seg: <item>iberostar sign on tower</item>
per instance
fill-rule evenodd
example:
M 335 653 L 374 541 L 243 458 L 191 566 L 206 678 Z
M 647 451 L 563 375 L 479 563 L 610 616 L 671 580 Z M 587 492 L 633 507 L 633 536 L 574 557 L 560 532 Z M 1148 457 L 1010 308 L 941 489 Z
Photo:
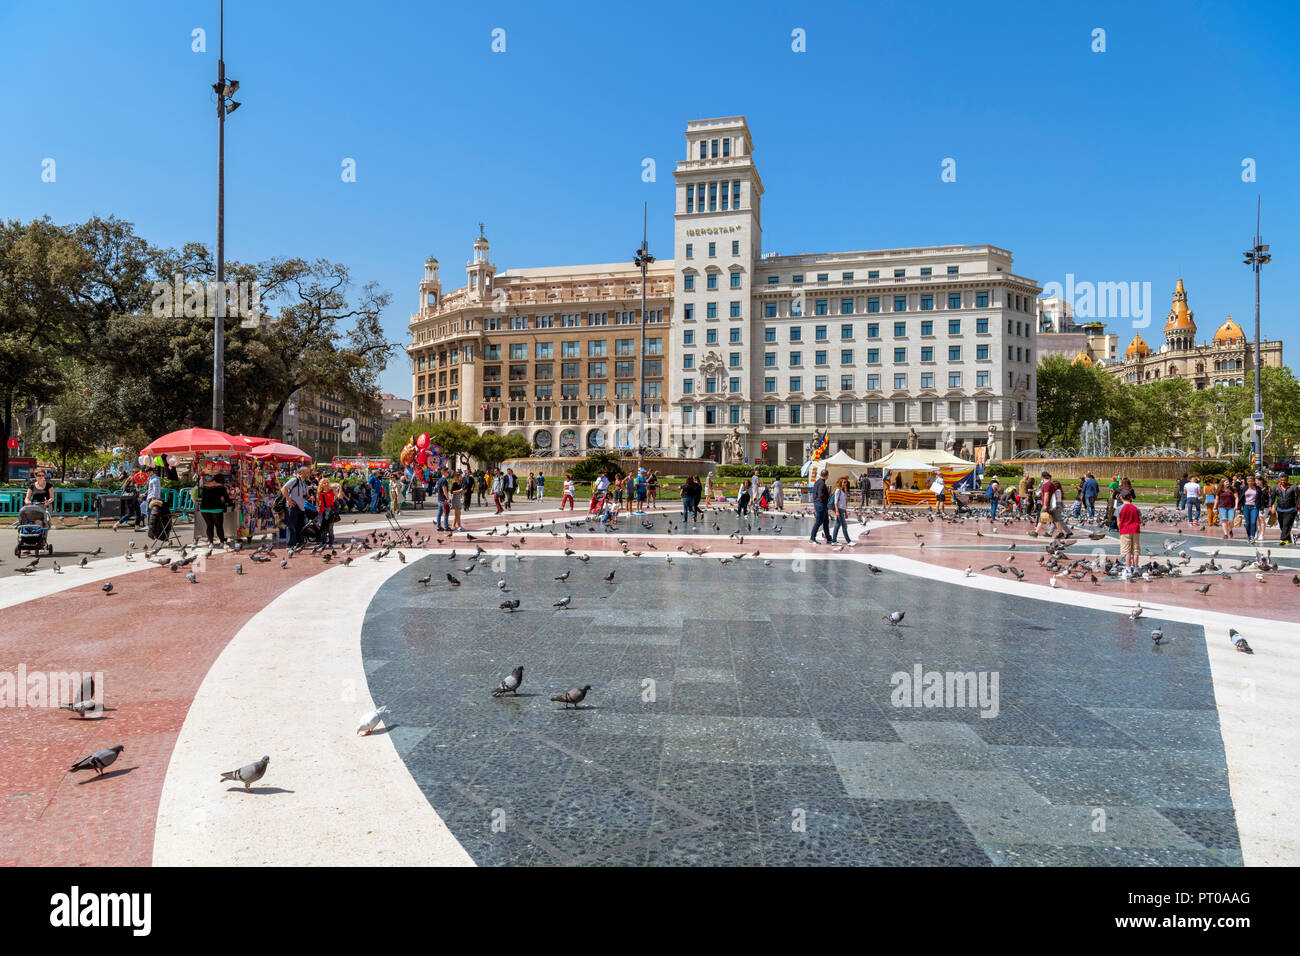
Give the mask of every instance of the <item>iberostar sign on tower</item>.
M 645 348 L 641 353 L 641 273 L 631 262 L 495 271 L 484 234 L 475 239 L 465 286 L 443 294 L 436 259 L 427 260 L 410 342 L 416 417 L 462 420 L 484 430 L 523 434 L 538 451 L 579 455 L 590 449 L 650 447 L 667 456 L 730 458 L 733 450 L 751 462 L 799 464 L 814 432 L 829 431 L 830 446 L 864 459 L 913 439 L 922 447 L 951 445 L 959 451 L 985 445 L 992 425 L 1002 452 L 1035 446 L 1036 281 L 1013 274 L 1011 252 L 991 245 L 959 245 L 783 256 L 763 249 L 761 209 L 764 190 L 744 117 L 692 121 L 686 128 L 686 158 L 676 164 L 674 256 L 652 264 L 647 275 Z

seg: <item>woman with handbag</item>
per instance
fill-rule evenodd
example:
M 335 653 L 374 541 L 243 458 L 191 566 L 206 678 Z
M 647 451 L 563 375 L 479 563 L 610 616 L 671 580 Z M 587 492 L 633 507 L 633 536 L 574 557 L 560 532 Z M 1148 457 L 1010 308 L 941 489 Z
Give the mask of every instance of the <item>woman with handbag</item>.
M 1244 526 L 1245 531 L 1249 543 L 1254 545 L 1259 515 L 1259 490 L 1254 476 L 1249 474 L 1246 478 L 1245 486 L 1240 493 L 1241 509 L 1239 520 Z

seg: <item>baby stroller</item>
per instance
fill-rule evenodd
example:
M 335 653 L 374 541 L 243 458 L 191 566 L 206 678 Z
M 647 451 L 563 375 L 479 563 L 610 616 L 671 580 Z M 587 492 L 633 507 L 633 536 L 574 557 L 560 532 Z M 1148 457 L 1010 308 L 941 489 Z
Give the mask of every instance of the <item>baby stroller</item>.
M 18 538 L 14 551 L 15 557 L 22 557 L 25 551 L 38 556 L 43 549 L 49 554 L 53 554 L 53 545 L 48 543 L 49 517 L 44 507 L 38 504 L 29 504 L 21 508 L 17 524 Z

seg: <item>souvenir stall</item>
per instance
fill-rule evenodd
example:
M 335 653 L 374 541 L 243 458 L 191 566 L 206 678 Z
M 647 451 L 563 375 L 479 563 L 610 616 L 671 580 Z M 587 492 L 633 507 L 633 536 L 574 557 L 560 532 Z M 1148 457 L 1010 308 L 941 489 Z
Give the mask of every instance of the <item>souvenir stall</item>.
M 954 490 L 971 484 L 974 468 L 973 463 L 937 449 L 896 449 L 880 459 L 867 463 L 867 467 L 880 468 L 884 477 L 885 501 L 887 505 L 915 505 L 934 506 L 935 495 L 929 490 L 937 471 L 942 477 L 951 502 Z
M 178 496 L 172 508 L 173 519 L 184 513 L 194 522 L 195 541 L 199 537 L 201 523 L 197 521 L 196 491 L 205 474 L 212 474 L 214 467 L 219 467 L 234 498 L 236 493 L 232 484 L 238 482 L 237 464 L 239 457 L 250 449 L 248 443 L 223 432 L 202 428 L 190 428 L 169 433 L 150 443 L 142 452 L 141 457 L 165 456 L 168 466 L 174 469 L 182 479 L 192 479 L 195 487 L 186 495 Z M 231 532 L 227 516 L 227 533 Z M 215 460 L 221 465 L 215 466 L 211 463 Z

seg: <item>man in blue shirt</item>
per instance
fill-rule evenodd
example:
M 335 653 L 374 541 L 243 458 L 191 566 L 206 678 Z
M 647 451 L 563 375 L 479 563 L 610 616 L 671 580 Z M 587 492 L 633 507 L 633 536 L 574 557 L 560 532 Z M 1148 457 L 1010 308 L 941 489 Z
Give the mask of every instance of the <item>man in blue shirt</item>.
M 1095 516 L 1095 505 L 1099 492 L 1099 484 L 1092 473 L 1088 473 L 1083 484 L 1083 497 L 1089 520 L 1093 520 Z
M 442 467 L 435 481 L 435 492 L 438 510 L 436 528 L 443 531 L 450 532 L 450 528 L 448 519 L 450 503 L 449 494 L 449 484 L 446 467 Z

